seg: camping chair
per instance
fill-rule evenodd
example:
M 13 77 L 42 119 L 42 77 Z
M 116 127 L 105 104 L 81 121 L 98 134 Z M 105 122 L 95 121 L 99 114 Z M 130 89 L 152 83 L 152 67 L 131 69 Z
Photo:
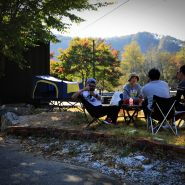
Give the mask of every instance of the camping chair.
M 176 98 L 175 96 L 170 98 L 162 98 L 155 95 L 153 97 L 153 103 L 151 108 L 151 112 L 147 120 L 147 130 L 149 130 L 149 119 L 151 123 L 152 133 L 154 135 L 156 135 L 163 124 L 166 122 L 169 126 L 172 131 L 175 135 L 178 135 L 177 130 L 177 128 L 175 120 L 175 112 Z M 153 127 L 154 120 L 160 121 L 158 122 L 160 123 L 156 125 L 158 126 Z M 175 132 L 173 128 L 173 127 L 173 123 L 175 127 Z M 154 131 L 157 127 L 157 131 L 155 133 Z M 170 120 L 170 123 L 167 121 Z
M 82 108 L 85 115 L 85 118 L 87 122 L 87 127 L 85 128 L 88 128 L 93 122 L 98 121 L 100 125 L 101 121 L 101 120 L 98 119 L 105 116 L 109 113 L 109 112 L 102 114 L 104 115 L 99 115 L 96 110 L 94 106 L 89 103 L 82 95 L 78 95 L 80 96 L 78 97 L 81 103 Z M 85 110 L 86 109 L 88 113 L 89 113 L 92 118 L 92 119 L 89 123 Z

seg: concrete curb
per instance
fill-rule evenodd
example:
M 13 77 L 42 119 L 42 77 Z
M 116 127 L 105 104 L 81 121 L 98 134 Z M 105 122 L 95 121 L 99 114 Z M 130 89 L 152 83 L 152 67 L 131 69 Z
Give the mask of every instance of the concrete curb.
M 48 128 L 38 127 L 33 127 L 13 126 L 8 126 L 4 129 L 6 134 L 11 134 L 21 136 L 33 136 L 33 135 L 37 137 L 52 137 L 64 139 L 77 140 L 81 140 L 95 142 L 101 141 L 104 145 L 107 145 L 113 142 L 116 143 L 122 142 L 126 136 L 120 135 L 115 135 L 105 134 L 97 132 L 85 131 L 74 129 L 61 129 L 49 127 Z M 149 139 L 141 137 L 137 138 L 135 137 L 127 136 L 128 139 L 131 139 L 135 141 L 135 142 L 134 146 L 141 150 L 143 150 L 147 152 L 160 153 L 165 156 L 169 159 L 172 159 L 180 161 L 184 163 L 185 163 L 185 147 L 183 147 L 176 145 L 162 143 L 162 142 Z

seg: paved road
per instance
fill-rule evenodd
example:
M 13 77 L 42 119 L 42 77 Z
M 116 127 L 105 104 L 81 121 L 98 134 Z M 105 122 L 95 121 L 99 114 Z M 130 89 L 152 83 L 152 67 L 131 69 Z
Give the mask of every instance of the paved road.
M 104 175 L 94 170 L 88 169 L 84 167 L 76 166 L 60 162 L 50 160 L 48 161 L 41 157 L 34 157 L 34 154 L 24 152 L 20 154 L 18 147 L 14 146 L 13 147 L 7 146 L 5 147 L 0 147 L 0 185 L 12 185 L 16 184 L 23 185 L 123 185 L 124 183 L 127 185 L 134 185 L 134 183 L 129 182 L 122 180 L 118 180 L 115 178 Z

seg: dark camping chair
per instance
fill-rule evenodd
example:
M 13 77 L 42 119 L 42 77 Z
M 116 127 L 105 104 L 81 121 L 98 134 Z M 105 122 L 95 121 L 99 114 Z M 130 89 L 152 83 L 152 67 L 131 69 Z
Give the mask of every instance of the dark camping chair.
M 153 102 L 151 111 L 150 115 L 147 120 L 147 129 L 149 132 L 149 121 L 151 122 L 152 134 L 155 135 L 156 135 L 159 130 L 165 122 L 167 123 L 172 131 L 175 135 L 178 135 L 177 130 L 177 128 L 175 120 L 175 112 L 176 98 L 175 96 L 170 98 L 162 98 L 155 95 L 153 97 Z M 158 126 L 153 127 L 154 120 L 160 121 L 159 122 L 157 125 Z M 154 129 L 158 129 L 157 130 L 154 134 Z M 175 132 L 173 128 L 173 127 L 175 127 Z M 170 120 L 170 122 L 167 121 Z
M 78 95 L 80 96 L 78 97 L 82 105 L 83 110 L 85 115 L 85 118 L 87 122 L 87 127 L 85 128 L 88 128 L 93 122 L 98 121 L 100 125 L 101 121 L 101 120 L 98 119 L 105 116 L 110 112 L 105 113 L 102 115 L 98 114 L 98 113 L 93 105 L 91 105 L 82 95 Z M 89 113 L 92 118 L 92 121 L 89 122 L 86 114 L 85 109 L 86 109 L 88 113 Z

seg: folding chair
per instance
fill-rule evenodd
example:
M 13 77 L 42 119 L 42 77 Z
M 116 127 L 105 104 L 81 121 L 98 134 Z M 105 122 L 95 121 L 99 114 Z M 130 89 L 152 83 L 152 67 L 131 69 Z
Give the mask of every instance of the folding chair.
M 161 127 L 165 122 L 168 124 L 172 131 L 175 135 L 178 135 L 177 130 L 177 128 L 175 120 L 175 112 L 176 98 L 175 96 L 170 98 L 162 98 L 155 95 L 153 97 L 153 103 L 151 108 L 151 112 L 147 120 L 147 130 L 149 130 L 149 118 L 151 123 L 152 133 L 154 135 L 156 135 Z M 153 127 L 153 122 L 155 122 L 154 120 L 160 121 L 159 122 L 157 125 L 158 126 Z M 175 132 L 173 129 L 173 123 L 175 127 Z M 154 131 L 157 127 L 157 131 L 155 133 Z M 170 123 L 167 121 L 170 120 Z M 172 120 L 174 121 L 171 121 Z
M 85 118 L 87 122 L 87 127 L 85 128 L 88 128 L 93 122 L 98 121 L 100 125 L 101 121 L 101 120 L 98 119 L 105 116 L 110 112 L 107 112 L 102 115 L 99 115 L 94 106 L 89 103 L 82 95 L 78 95 L 80 96 L 78 97 L 81 103 L 82 108 L 85 116 Z M 92 119 L 89 123 L 85 110 L 86 109 L 88 113 L 89 113 L 92 118 Z

